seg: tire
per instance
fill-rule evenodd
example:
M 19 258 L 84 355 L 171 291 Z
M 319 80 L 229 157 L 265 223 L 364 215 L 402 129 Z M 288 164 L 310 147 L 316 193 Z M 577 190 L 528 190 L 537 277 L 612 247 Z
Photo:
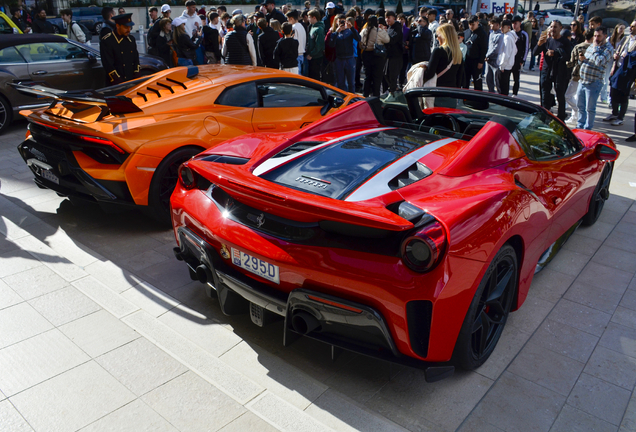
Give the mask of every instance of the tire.
M 165 157 L 159 165 L 154 174 L 149 189 L 149 201 L 148 210 L 150 215 L 159 222 L 169 224 L 170 222 L 170 197 L 177 183 L 179 166 L 193 156 L 203 151 L 201 147 L 183 147 L 174 151 Z
M 613 168 L 613 164 L 610 163 L 606 163 L 590 201 L 588 211 L 582 219 L 582 226 L 591 226 L 597 221 L 601 214 L 604 206 L 605 201 L 609 198 L 609 189 Z
M 98 37 L 100 33 L 102 28 L 103 28 L 103 23 L 100 22 L 100 23 L 95 24 L 94 31 L 94 33 L 98 35 Z
M 466 370 L 474 370 L 483 364 L 493 352 L 503 331 L 516 293 L 518 282 L 518 267 L 517 258 L 514 248 L 507 243 L 497 253 L 487 269 L 471 303 L 458 337 L 453 355 L 452 362 L 456 367 Z
M 59 27 L 57 25 L 53 25 L 53 30 L 54 34 L 60 35 L 61 34 L 62 34 Z
M 12 121 L 13 114 L 11 104 L 4 97 L 0 95 L 0 134 L 4 132 L 8 128 Z

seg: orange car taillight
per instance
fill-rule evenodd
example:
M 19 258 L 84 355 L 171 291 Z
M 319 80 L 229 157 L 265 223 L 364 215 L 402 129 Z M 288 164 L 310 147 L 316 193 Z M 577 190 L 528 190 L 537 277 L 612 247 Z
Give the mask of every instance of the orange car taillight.
M 415 271 L 424 273 L 433 269 L 440 261 L 445 249 L 447 241 L 444 229 L 438 220 L 427 225 L 414 234 L 403 241 L 401 248 L 401 257 L 403 262 L 410 268 Z
M 184 188 L 188 190 L 195 188 L 197 184 L 195 174 L 186 164 L 182 164 L 179 169 L 179 181 Z

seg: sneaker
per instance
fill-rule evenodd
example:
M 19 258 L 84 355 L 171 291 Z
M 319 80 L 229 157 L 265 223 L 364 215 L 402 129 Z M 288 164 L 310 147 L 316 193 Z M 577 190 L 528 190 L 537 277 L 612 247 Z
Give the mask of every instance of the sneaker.
M 568 117 L 570 118 L 566 119 L 565 123 L 569 125 L 576 125 L 577 123 L 577 118 L 573 117 Z
M 633 135 L 625 139 L 626 142 L 636 142 L 636 134 Z
M 613 126 L 619 126 L 624 124 L 624 121 L 619 119 L 616 119 L 610 123 Z
M 610 115 L 602 120 L 602 121 L 606 122 L 610 122 L 618 118 L 617 117 L 616 115 L 610 114 Z

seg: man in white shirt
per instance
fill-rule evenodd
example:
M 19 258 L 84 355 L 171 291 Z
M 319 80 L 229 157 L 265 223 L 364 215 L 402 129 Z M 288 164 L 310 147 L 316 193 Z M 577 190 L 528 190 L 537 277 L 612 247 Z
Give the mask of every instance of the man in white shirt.
M 497 72 L 498 76 L 499 90 L 500 94 L 507 96 L 509 92 L 511 72 L 515 64 L 515 59 L 518 50 L 516 44 L 518 38 L 515 32 L 511 31 L 512 27 L 512 22 L 509 20 L 504 20 L 501 25 L 503 36 L 503 42 L 501 52 L 499 53 L 498 62 L 499 68 Z
M 186 34 L 190 37 L 192 37 L 194 33 L 200 26 L 201 21 L 198 15 L 196 8 L 196 4 L 195 0 L 187 0 L 185 4 L 186 9 L 181 16 L 185 21 L 185 26 Z
M 293 38 L 299 42 L 297 64 L 298 62 L 298 73 L 301 74 L 306 44 L 306 32 L 302 24 L 298 22 L 299 15 L 297 10 L 292 10 L 294 11 L 287 12 L 286 17 L 289 23 L 292 24 L 293 32 Z

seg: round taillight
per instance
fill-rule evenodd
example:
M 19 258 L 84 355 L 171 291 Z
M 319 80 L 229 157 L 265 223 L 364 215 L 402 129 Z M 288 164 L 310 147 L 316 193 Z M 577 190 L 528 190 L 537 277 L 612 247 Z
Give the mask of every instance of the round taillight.
M 182 164 L 179 169 L 179 180 L 183 187 L 188 190 L 193 188 L 196 186 L 196 182 L 194 173 L 186 164 Z
M 415 234 L 405 239 L 402 244 L 401 251 L 401 258 L 406 265 L 413 270 L 419 272 L 426 272 L 432 270 L 439 262 L 442 255 L 443 255 L 446 242 L 446 236 L 443 228 L 439 222 L 434 222 L 429 224 Z

